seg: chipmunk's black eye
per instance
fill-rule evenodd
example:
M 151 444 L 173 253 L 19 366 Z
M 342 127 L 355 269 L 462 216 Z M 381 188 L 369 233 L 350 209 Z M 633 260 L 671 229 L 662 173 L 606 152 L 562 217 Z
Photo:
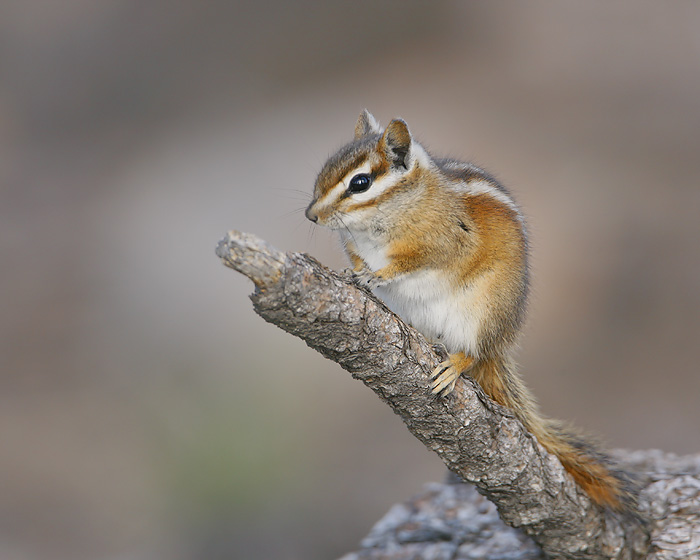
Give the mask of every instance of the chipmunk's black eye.
M 353 194 L 367 191 L 372 183 L 372 179 L 371 175 L 362 173 L 353 176 L 349 183 L 348 192 Z

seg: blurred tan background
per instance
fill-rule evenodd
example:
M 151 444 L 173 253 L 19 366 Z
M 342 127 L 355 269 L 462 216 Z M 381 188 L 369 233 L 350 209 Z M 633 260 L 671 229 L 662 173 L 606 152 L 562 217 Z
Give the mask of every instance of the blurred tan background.
M 570 420 L 617 446 L 688 453 L 700 451 L 700 4 L 691 1 L 469 2 L 310 2 L 7 0 L 0 5 L 0 313 L 0 557 L 8 560 L 327 559 L 351 550 L 387 508 L 444 475 L 443 466 L 404 430 L 400 419 L 344 371 L 254 315 L 247 297 L 253 286 L 222 266 L 213 253 L 217 241 L 230 227 L 254 232 L 283 249 L 308 252 L 335 268 L 346 266 L 332 233 L 314 228 L 302 216 L 316 173 L 328 154 L 350 139 L 358 112 L 367 106 L 384 124 L 400 115 L 435 153 L 474 159 L 509 185 L 531 220 L 535 290 L 521 355 L 525 376 L 547 414 Z

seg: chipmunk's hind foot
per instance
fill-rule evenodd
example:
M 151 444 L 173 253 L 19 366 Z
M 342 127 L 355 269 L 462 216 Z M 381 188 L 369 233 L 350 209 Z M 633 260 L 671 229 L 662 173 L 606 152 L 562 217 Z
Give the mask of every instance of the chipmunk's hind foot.
M 470 369 L 474 363 L 474 358 L 462 352 L 451 354 L 447 359 L 437 366 L 430 376 L 433 380 L 430 386 L 432 394 L 438 394 L 445 396 L 453 391 L 457 380 L 462 373 Z

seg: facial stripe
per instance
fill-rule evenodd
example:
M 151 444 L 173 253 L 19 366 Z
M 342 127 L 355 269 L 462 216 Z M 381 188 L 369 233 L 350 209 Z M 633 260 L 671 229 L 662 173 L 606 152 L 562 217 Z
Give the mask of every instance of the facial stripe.
M 348 203 L 344 205 L 347 210 L 373 203 L 373 201 L 386 192 L 396 181 L 400 173 L 387 173 L 388 165 L 385 161 L 381 160 L 372 165 L 366 160 L 358 166 L 351 169 L 333 186 L 320 196 L 317 202 L 319 210 L 337 203 L 344 199 L 348 199 Z M 359 174 L 366 174 L 372 176 L 372 183 L 367 191 L 356 193 L 349 193 L 348 189 L 351 179 Z
M 318 213 L 321 214 L 326 210 L 336 203 L 338 199 L 342 196 L 346 189 L 345 185 L 341 182 L 339 182 L 319 198 L 318 198 L 314 204 Z
M 379 173 L 376 169 L 358 170 L 358 173 L 369 173 L 373 178 L 372 183 L 368 190 L 364 192 L 351 194 L 348 198 L 352 208 L 368 203 L 372 203 L 377 200 L 396 183 L 398 173 Z M 353 174 L 348 177 L 348 181 L 355 175 Z
M 365 193 L 347 194 L 350 180 L 357 174 L 366 174 L 373 175 L 374 173 L 368 161 L 364 160 L 359 167 L 355 167 L 346 172 L 335 185 L 331 187 L 323 194 L 319 198 L 316 203 L 316 207 L 320 213 L 329 208 L 337 205 L 343 198 L 353 198 L 364 195 L 373 190 L 375 181 Z
M 325 194 L 335 187 L 338 183 L 342 182 L 349 173 L 363 165 L 367 161 L 369 154 L 366 152 L 360 152 L 356 154 L 352 154 L 351 158 L 339 159 L 331 165 L 329 161 L 317 178 L 316 187 L 316 191 L 321 195 Z
M 369 207 L 381 203 L 394 196 L 396 192 L 406 186 L 413 189 L 410 185 L 411 177 L 398 171 L 394 171 L 386 174 L 377 179 L 374 185 L 365 193 L 359 195 L 355 195 L 351 198 L 352 206 L 348 207 L 348 211 Z

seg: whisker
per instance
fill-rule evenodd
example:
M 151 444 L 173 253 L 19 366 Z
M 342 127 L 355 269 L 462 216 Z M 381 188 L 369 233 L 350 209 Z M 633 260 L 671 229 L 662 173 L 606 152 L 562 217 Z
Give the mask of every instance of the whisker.
M 353 240 L 353 244 L 357 245 L 357 242 L 352 232 L 344 222 L 341 216 L 337 214 L 337 218 L 343 226 Z
M 303 208 L 295 208 L 279 215 L 280 218 L 286 218 L 300 214 L 302 214 L 305 212 L 305 208 L 301 207 Z
M 299 201 L 300 200 L 309 203 L 312 199 L 311 193 L 298 189 L 293 189 L 276 187 L 272 187 L 271 190 L 273 190 L 285 198 Z
M 307 236 L 307 245 L 311 245 L 316 229 L 311 223 L 308 223 Z

